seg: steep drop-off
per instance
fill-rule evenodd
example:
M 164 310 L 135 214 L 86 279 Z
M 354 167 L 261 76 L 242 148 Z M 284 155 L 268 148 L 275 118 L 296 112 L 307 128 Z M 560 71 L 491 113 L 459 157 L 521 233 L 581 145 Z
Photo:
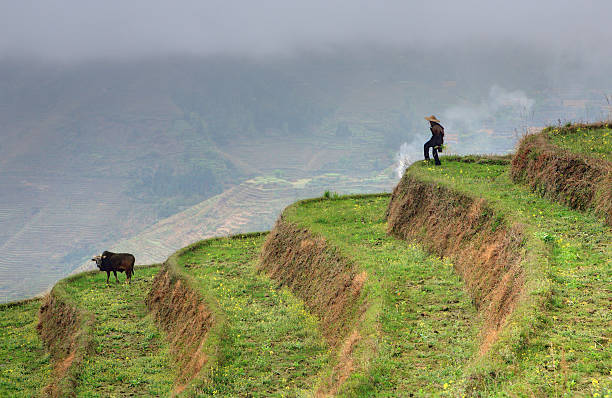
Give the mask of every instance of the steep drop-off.
M 324 332 L 331 336 L 332 359 L 317 389 L 318 395 L 359 396 L 400 396 L 412 393 L 433 394 L 441 389 L 446 381 L 458 379 L 467 363 L 476 351 L 477 329 L 480 319 L 461 287 L 462 283 L 448 263 L 430 256 L 414 245 L 387 235 L 384 213 L 389 201 L 389 195 L 357 195 L 332 199 L 316 199 L 299 202 L 287 208 L 268 237 L 262 252 L 262 269 L 280 284 L 293 290 L 319 318 Z
M 199 375 L 202 379 L 207 369 L 204 365 L 216 362 L 216 338 L 207 339 L 211 329 L 218 339 L 223 327 L 223 317 L 220 311 L 211 311 L 217 307 L 211 297 L 205 297 L 194 288 L 194 281 L 180 269 L 177 263 L 177 257 L 196 248 L 197 244 L 180 250 L 169 258 L 164 265 L 163 269 L 156 275 L 151 288 L 146 298 L 146 304 L 157 323 L 165 332 L 171 347 L 171 352 L 177 364 L 178 372 L 175 388 L 175 393 L 182 393 L 189 383 Z
M 524 289 L 525 274 L 521 264 L 524 253 L 523 243 L 524 239 L 522 226 L 517 223 L 508 223 L 500 212 L 495 211 L 484 199 L 467 195 L 439 185 L 434 182 L 424 182 L 407 172 L 394 190 L 387 210 L 388 232 L 398 238 L 419 241 L 432 252 L 440 256 L 451 258 L 457 271 L 461 276 L 477 308 L 484 313 L 485 324 L 483 329 L 481 350 L 485 352 L 496 339 L 508 316 L 514 309 Z
M 612 225 L 612 163 L 609 155 L 612 144 L 611 123 L 596 123 L 592 124 L 576 124 L 563 127 L 548 127 L 539 133 L 526 136 L 521 141 L 512 162 L 511 175 L 515 182 L 526 184 L 533 190 L 552 200 L 558 201 L 578 210 L 593 210 L 600 216 L 604 217 L 608 225 Z
M 45 298 L 39 312 L 39 321 L 38 328 L 40 335 L 52 356 L 54 364 L 52 378 L 43 391 L 43 396 L 56 397 L 71 397 L 76 395 L 77 379 L 80 373 L 80 367 L 87 356 L 92 353 L 93 343 L 92 327 L 94 320 L 94 315 L 78 307 L 66 292 L 63 285 L 70 280 L 63 280 L 57 284 Z

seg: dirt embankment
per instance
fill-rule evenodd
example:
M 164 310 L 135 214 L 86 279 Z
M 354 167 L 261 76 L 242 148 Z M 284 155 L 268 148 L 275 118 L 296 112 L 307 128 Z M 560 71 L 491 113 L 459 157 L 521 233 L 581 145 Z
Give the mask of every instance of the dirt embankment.
M 612 225 L 612 166 L 609 161 L 601 159 L 594 159 L 584 155 L 566 150 L 550 142 L 547 136 L 549 128 L 539 133 L 530 135 L 523 138 L 512 161 L 511 176 L 515 182 L 526 184 L 533 190 L 552 200 L 558 201 L 575 209 L 582 210 L 593 209 L 596 213 L 605 218 L 608 225 Z M 584 125 L 577 125 L 561 128 L 559 134 L 571 133 L 577 129 L 589 129 L 605 127 L 603 123 Z
M 63 282 L 59 282 L 45 298 L 39 312 L 38 330 L 53 359 L 53 372 L 50 383 L 43 390 L 43 396 L 50 397 L 74 397 L 80 365 L 83 361 L 92 351 L 93 344 L 92 327 L 94 320 L 93 314 L 79 308 L 69 300 L 62 286 Z
M 177 363 L 178 374 L 175 383 L 175 395 L 183 392 L 192 380 L 204 378 L 203 372 L 208 368 L 204 366 L 217 361 L 216 339 L 211 339 L 211 334 L 219 334 L 223 322 L 222 317 L 214 310 L 215 306 L 195 289 L 189 275 L 183 272 L 177 262 L 178 257 L 186 251 L 191 250 L 197 246 L 193 245 L 174 253 L 166 262 L 163 268 L 156 276 L 146 300 L 147 306 L 159 327 L 164 330 L 171 347 L 171 351 Z
M 523 234 L 520 226 L 508 224 L 488 206 L 484 200 L 471 197 L 433 183 L 421 181 L 406 173 L 394 190 L 387 210 L 388 232 L 401 239 L 416 240 L 438 255 L 451 258 L 457 272 L 461 275 L 474 303 L 483 316 L 484 322 L 481 338 L 481 353 L 486 352 L 497 337 L 510 313 L 514 310 L 523 290 L 525 279 L 523 270 L 521 266 Z
M 261 268 L 272 278 L 278 281 L 281 286 L 286 286 L 295 294 L 303 300 L 312 313 L 316 314 L 320 320 L 322 332 L 330 345 L 337 353 L 338 359 L 328 378 L 324 380 L 316 394 L 323 396 L 336 393 L 341 385 L 350 375 L 356 366 L 353 354 L 355 346 L 361 339 L 358 325 L 360 317 L 365 311 L 367 304 L 362 298 L 362 288 L 367 276 L 364 272 L 360 272 L 332 246 L 321 237 L 316 236 L 306 229 L 285 221 L 280 217 L 263 246 L 261 257 Z

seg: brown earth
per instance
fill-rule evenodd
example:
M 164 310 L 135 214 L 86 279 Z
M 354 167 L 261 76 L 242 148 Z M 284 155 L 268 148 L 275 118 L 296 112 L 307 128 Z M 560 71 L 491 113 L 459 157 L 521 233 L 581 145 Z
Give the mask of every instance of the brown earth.
M 170 268 L 164 267 L 156 276 L 146 300 L 147 306 L 157 323 L 166 333 L 166 337 L 170 344 L 172 354 L 176 360 L 179 372 L 176 381 L 175 394 L 181 393 L 189 382 L 197 376 L 209 359 L 206 348 L 206 338 L 214 322 L 213 314 L 208 309 L 200 295 L 188 285 L 185 280 L 175 275 Z
M 322 332 L 332 349 L 336 351 L 338 359 L 335 367 L 317 391 L 317 396 L 326 396 L 333 395 L 354 370 L 353 349 L 361 337 L 357 329 L 357 324 L 368 305 L 362 298 L 362 288 L 367 278 L 367 273 L 359 271 L 332 246 L 328 245 L 325 239 L 314 235 L 306 229 L 285 221 L 281 217 L 267 238 L 262 248 L 260 269 L 265 272 L 282 286 L 287 286 L 293 293 L 304 301 L 309 310 L 319 318 Z
M 77 383 L 76 379 L 79 367 L 85 357 L 91 352 L 93 337 L 91 333 L 91 327 L 94 319 L 93 315 L 79 309 L 67 301 L 63 295 L 61 286 L 56 286 L 45 298 L 39 312 L 39 322 L 37 326 L 40 335 L 53 359 L 53 370 L 51 381 L 43 390 L 42 395 L 46 397 L 74 397 Z
M 421 181 L 406 173 L 394 190 L 387 211 L 388 233 L 401 239 L 417 240 L 431 252 L 451 259 L 457 272 L 462 276 L 465 286 L 478 310 L 483 316 L 484 324 L 481 333 L 480 353 L 485 353 L 495 341 L 505 322 L 514 309 L 521 296 L 525 280 L 521 263 L 523 252 L 523 233 L 520 225 L 507 223 L 495 214 L 483 199 L 477 199 L 431 183 Z
M 526 136 L 521 141 L 512 161 L 511 176 L 514 182 L 526 184 L 533 190 L 552 200 L 558 201 L 575 209 L 582 210 L 593 209 L 599 215 L 604 217 L 608 225 L 612 225 L 612 163 L 603 159 L 596 159 L 566 150 L 555 145 L 547 139 L 547 129 L 542 132 Z M 585 129 L 598 128 L 609 126 L 603 123 L 579 124 L 561 128 L 561 133 L 575 131 L 579 128 Z
M 366 278 L 366 274 L 359 274 L 353 265 L 332 247 L 328 245 L 324 238 L 315 236 L 307 230 L 280 219 L 265 241 L 262 250 L 260 268 L 281 285 L 289 288 L 306 303 L 310 310 L 320 318 L 323 334 L 329 343 L 334 346 L 344 339 L 353 325 L 360 298 L 361 288 Z

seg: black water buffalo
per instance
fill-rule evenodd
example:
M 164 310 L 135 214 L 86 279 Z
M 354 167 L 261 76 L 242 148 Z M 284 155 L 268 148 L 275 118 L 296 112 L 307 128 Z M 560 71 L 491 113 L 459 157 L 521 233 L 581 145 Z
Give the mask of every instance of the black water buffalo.
M 131 284 L 131 277 L 134 272 L 135 257 L 131 254 L 127 253 L 113 253 L 105 250 L 102 254 L 91 259 L 96 262 L 96 264 L 100 271 L 107 271 L 107 285 L 109 282 L 110 272 L 112 271 L 118 284 L 117 271 L 126 273 L 127 281 Z

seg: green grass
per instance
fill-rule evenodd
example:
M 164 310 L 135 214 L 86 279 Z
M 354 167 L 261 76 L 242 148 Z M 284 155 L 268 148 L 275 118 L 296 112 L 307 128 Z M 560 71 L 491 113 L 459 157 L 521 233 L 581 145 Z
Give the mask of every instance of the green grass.
M 601 395 L 610 394 L 612 387 L 612 305 L 612 231 L 593 215 L 582 213 L 542 198 L 523 187 L 511 183 L 506 166 L 470 164 L 444 161 L 440 168 L 422 162 L 415 163 L 408 171 L 422 179 L 445 185 L 472 195 L 484 197 L 497 209 L 512 219 L 525 224 L 527 233 L 545 243 L 548 252 L 539 267 L 551 284 L 551 295 L 538 317 L 540 325 L 533 339 L 519 350 L 520 356 L 510 361 L 511 374 L 507 380 L 492 380 L 488 387 L 490 395 L 502 395 L 509 392 L 531 395 L 545 394 L 550 396 Z
M 546 280 L 550 288 L 533 324 L 521 325 L 532 329 L 528 340 L 508 351 L 494 363 L 500 368 L 484 377 L 477 392 L 482 396 L 577 396 L 610 397 L 612 390 L 612 231 L 595 214 L 578 212 L 548 200 L 511 181 L 505 160 L 486 161 L 443 158 L 440 168 L 424 162 L 417 162 L 406 171 L 418 178 L 482 198 L 506 220 L 523 224 L 527 240 L 542 243 L 537 264 L 530 263 Z M 376 337 L 375 349 L 357 348 L 356 357 L 362 361 L 341 390 L 345 396 L 460 396 L 473 373 L 481 321 L 450 261 L 430 256 L 415 243 L 398 240 L 386 234 L 385 212 L 389 196 L 334 197 L 331 193 L 328 200 L 303 201 L 286 209 L 283 219 L 309 229 L 313 234 L 321 236 L 369 275 L 363 290 L 372 306 L 358 327 Z M 183 271 L 191 276 L 205 297 L 213 297 L 224 315 L 228 327 L 219 346 L 220 356 L 208 379 L 200 381 L 197 391 L 200 396 L 309 396 L 333 364 L 334 355 L 319 332 L 317 320 L 297 297 L 256 270 L 264 236 L 245 236 L 241 238 L 208 240 L 178 258 Z M 62 282 L 64 290 L 79 307 L 95 315 L 93 327 L 94 351 L 81 365 L 77 396 L 170 396 L 175 376 L 168 344 L 148 314 L 144 302 L 157 268 L 138 269 L 131 285 L 105 284 L 106 273 L 87 273 Z M 49 380 L 52 364 L 35 330 L 40 300 L 0 306 L 0 396 L 36 396 Z M 603 158 L 609 159 L 609 130 L 582 130 L 552 138 L 571 150 L 592 155 L 595 145 L 604 149 Z M 604 133 L 592 139 L 587 135 L 599 131 Z
M 110 287 L 106 285 L 106 272 L 86 273 L 65 283 L 65 291 L 78 306 L 94 314 L 95 318 L 93 329 L 94 352 L 85 359 L 81 368 L 76 394 L 80 397 L 139 396 L 166 396 L 170 395 L 175 373 L 171 366 L 172 360 L 169 354 L 169 347 L 163 336 L 158 330 L 147 311 L 144 301 L 149 290 L 154 276 L 160 267 L 137 268 L 131 286 L 124 283 L 116 284 L 112 275 Z M 125 280 L 123 274 L 119 274 L 120 281 Z
M 221 362 L 212 371 L 211 379 L 196 389 L 201 396 L 287 396 L 292 397 L 309 391 L 316 382 L 317 375 L 328 360 L 328 348 L 318 330 L 317 320 L 307 312 L 303 303 L 285 289 L 277 289 L 274 282 L 255 270 L 264 236 L 247 236 L 239 238 L 211 240 L 182 255 L 178 261 L 180 266 L 193 277 L 196 285 L 209 297 L 215 297 L 226 318 L 228 328 L 225 339 L 221 343 Z
M 46 352 L 42 342 L 37 332 L 36 327 L 38 321 L 37 314 L 41 303 L 40 299 L 18 303 L 0 306 L 0 397 L 30 397 L 39 395 L 41 390 L 47 383 L 52 369 L 50 357 Z
M 353 373 L 343 394 L 351 396 L 393 396 L 412 393 L 418 396 L 442 394 L 461 378 L 464 366 L 474 354 L 478 344 L 477 336 L 480 320 L 450 262 L 430 256 L 414 243 L 401 241 L 387 235 L 384 216 L 389 196 L 364 196 L 298 203 L 285 211 L 284 219 L 307 228 L 313 233 L 325 237 L 329 244 L 337 247 L 361 269 L 367 271 L 366 293 L 370 302 L 380 302 L 374 315 L 375 328 L 380 328 L 380 336 L 374 357 L 365 359 L 371 363 L 366 373 Z
M 547 135 L 551 142 L 562 148 L 575 152 L 584 154 L 596 158 L 612 161 L 612 129 L 608 128 L 587 129 L 579 127 L 575 130 L 568 132 L 563 129 L 555 128 L 549 129 Z

